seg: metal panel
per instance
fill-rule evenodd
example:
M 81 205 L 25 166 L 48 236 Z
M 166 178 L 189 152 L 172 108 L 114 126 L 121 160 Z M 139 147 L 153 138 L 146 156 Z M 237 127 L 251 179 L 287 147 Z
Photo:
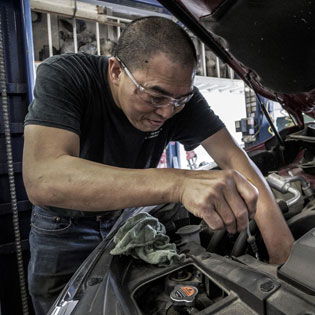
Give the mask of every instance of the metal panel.
M 99 55 L 101 54 L 100 49 L 100 37 L 99 26 L 99 22 L 96 22 L 96 34 L 97 50 L 97 54 Z
M 48 38 L 49 52 L 49 56 L 53 56 L 52 38 L 51 25 L 51 17 L 50 13 L 47 13 L 47 22 Z
M 25 270 L 28 262 L 28 236 L 30 224 L 30 219 L 31 205 L 27 198 L 23 183 L 21 169 L 23 145 L 23 128 L 24 118 L 27 111 L 28 105 L 32 97 L 34 73 L 34 64 L 30 6 L 28 0 L 2 0 L 0 3 L 0 11 L 3 39 L 4 61 L 6 77 L 6 82 L 10 119 L 10 128 L 13 156 L 15 176 L 15 184 L 18 210 L 20 215 L 20 226 L 22 241 L 22 247 Z M 0 248 L 0 294 L 1 308 L 0 312 L 2 315 L 21 314 L 22 310 L 20 302 L 20 293 L 15 252 L 14 236 L 12 222 L 12 208 L 10 200 L 7 165 L 2 112 L 0 111 L 0 155 L 0 225 L 1 229 Z
M 155 6 L 162 7 L 160 3 L 156 0 L 132 0 L 132 2 L 147 4 Z
M 78 18 L 88 19 L 104 23 L 108 22 L 108 18 L 105 13 L 107 8 L 111 10 L 114 14 L 118 13 L 121 14 L 141 16 L 154 15 L 163 16 L 168 18 L 172 17 L 163 11 L 162 13 L 150 10 L 140 9 L 133 7 L 129 7 L 113 3 L 100 1 L 96 1 L 92 3 L 87 3 L 82 1 L 78 1 L 76 11 L 75 11 L 74 6 L 74 0 L 31 0 L 31 9 L 44 12 L 56 13 L 60 15 L 73 16 L 75 12 L 75 16 Z M 120 21 L 123 21 L 122 17 Z M 98 5 L 94 4 L 97 3 Z

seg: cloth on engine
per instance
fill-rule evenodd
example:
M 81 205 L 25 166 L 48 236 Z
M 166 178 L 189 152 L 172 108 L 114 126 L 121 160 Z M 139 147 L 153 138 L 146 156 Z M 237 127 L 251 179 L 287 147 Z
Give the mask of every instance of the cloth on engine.
M 179 262 L 185 258 L 185 254 L 177 254 L 176 249 L 176 245 L 173 243 L 169 243 L 169 237 L 165 234 L 166 232 L 164 225 L 158 221 L 158 219 L 147 213 L 139 213 L 134 216 L 129 218 L 121 228 L 119 229 L 114 238 L 115 248 L 109 252 L 113 255 L 121 255 L 119 254 L 131 255 L 135 258 L 141 259 L 148 263 L 156 265 L 166 265 L 170 263 L 174 263 Z

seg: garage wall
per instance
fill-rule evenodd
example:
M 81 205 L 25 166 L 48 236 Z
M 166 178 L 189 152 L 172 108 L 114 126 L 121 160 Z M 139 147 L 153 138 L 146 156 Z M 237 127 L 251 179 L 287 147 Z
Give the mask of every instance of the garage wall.
M 214 111 L 221 119 L 225 124 L 227 128 L 231 134 L 241 146 L 243 141 L 241 141 L 242 135 L 241 133 L 236 133 L 235 128 L 235 121 L 247 116 L 246 115 L 246 107 L 244 93 L 243 89 L 235 93 L 230 92 L 229 90 L 220 92 L 219 90 L 213 91 L 201 91 L 201 92 L 208 102 L 210 106 Z M 198 167 L 201 162 L 210 163 L 214 161 L 207 153 L 201 145 L 193 151 L 197 154 L 197 158 L 196 163 Z M 181 144 L 180 146 L 180 162 L 181 168 L 188 169 L 189 165 L 186 159 L 186 152 Z

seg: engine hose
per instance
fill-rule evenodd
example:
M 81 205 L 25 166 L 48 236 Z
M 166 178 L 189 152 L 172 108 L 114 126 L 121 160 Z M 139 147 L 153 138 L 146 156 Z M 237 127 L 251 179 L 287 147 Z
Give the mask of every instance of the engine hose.
M 2 25 L 2 17 L 0 14 L 0 79 L 2 107 L 5 137 L 8 170 L 8 174 L 10 191 L 12 211 L 12 217 L 15 240 L 17 263 L 18 272 L 23 315 L 29 315 L 28 302 L 28 295 L 27 291 L 23 263 L 23 257 L 22 253 L 20 231 L 19 226 L 19 222 L 17 201 L 15 185 L 13 156 L 12 151 L 11 135 L 10 131 L 9 114 L 8 101 L 6 85 L 6 78 L 4 58 L 3 40 Z
M 231 256 L 239 257 L 245 253 L 245 249 L 247 244 L 247 238 L 248 238 L 246 230 L 243 230 L 239 235 L 236 240 L 231 253 Z M 249 223 L 249 227 L 251 234 L 255 234 L 257 230 L 257 226 L 255 221 L 253 220 L 252 219 Z
M 212 237 L 209 242 L 208 246 L 207 247 L 207 251 L 215 253 L 217 250 L 226 233 L 227 233 L 225 229 L 223 230 L 215 231 Z

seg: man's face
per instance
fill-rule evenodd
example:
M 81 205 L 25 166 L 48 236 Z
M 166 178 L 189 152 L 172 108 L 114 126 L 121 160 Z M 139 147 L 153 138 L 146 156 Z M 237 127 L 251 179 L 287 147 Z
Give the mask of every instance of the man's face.
M 146 132 L 158 130 L 163 125 L 166 120 L 170 118 L 183 109 L 184 105 L 176 107 L 172 104 L 167 104 L 162 107 L 156 107 L 150 102 L 146 101 L 146 97 L 143 97 L 130 77 L 121 65 L 121 73 L 119 79 L 119 83 L 117 86 L 115 101 L 117 105 L 121 108 L 132 125 L 139 130 Z M 193 81 L 195 73 L 193 67 L 183 67 L 176 63 L 171 62 L 164 53 L 149 58 L 147 67 L 143 69 L 133 71 L 132 75 L 137 82 L 147 90 L 151 91 L 155 91 L 162 96 L 169 96 L 176 99 L 189 94 L 193 88 Z

